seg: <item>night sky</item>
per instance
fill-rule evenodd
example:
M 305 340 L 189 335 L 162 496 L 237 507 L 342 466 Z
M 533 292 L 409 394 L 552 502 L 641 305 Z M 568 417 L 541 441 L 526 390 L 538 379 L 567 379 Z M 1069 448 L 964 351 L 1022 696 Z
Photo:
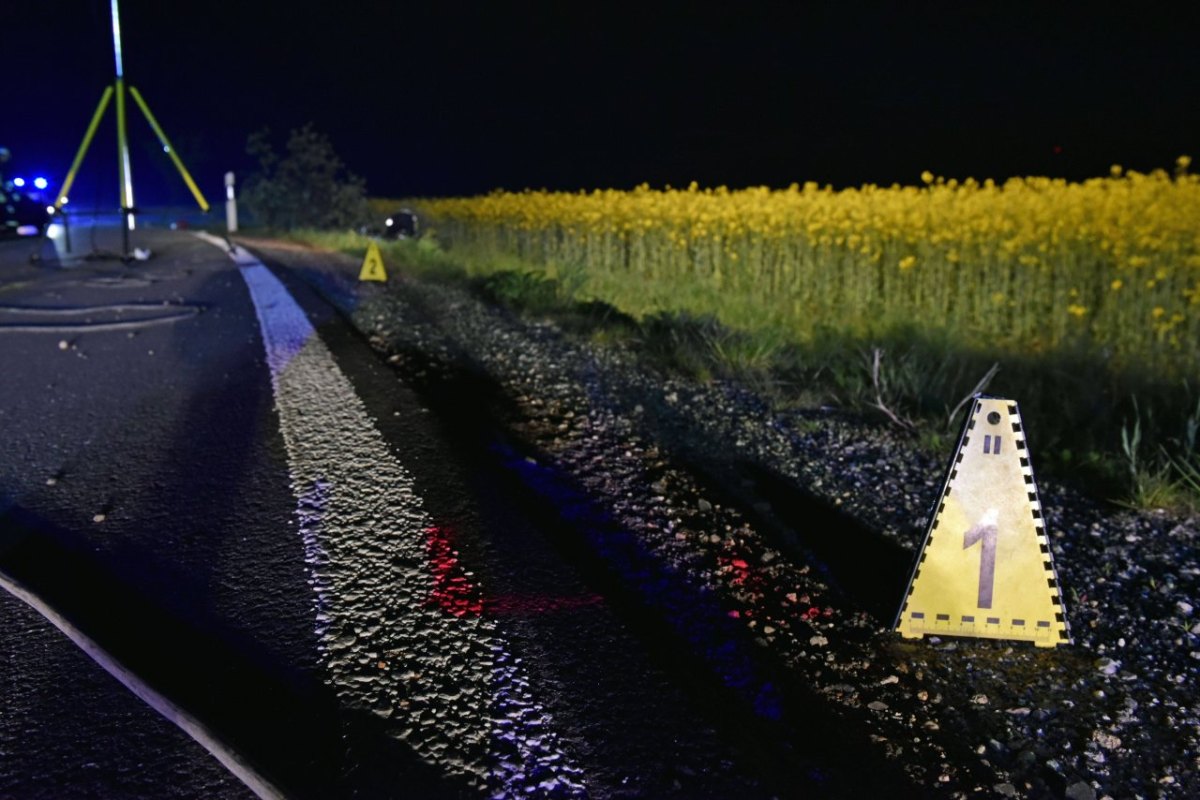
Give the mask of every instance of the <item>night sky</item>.
M 309 120 L 329 136 L 342 157 L 377 196 L 475 194 L 499 187 L 567 189 L 702 184 L 785 186 L 790 183 L 917 183 L 922 169 L 957 178 L 1042 174 L 1079 178 L 1104 174 L 1114 162 L 1136 169 L 1167 168 L 1184 152 L 1200 158 L 1200 37 L 1196 13 L 1139 4 L 964 2 L 949 4 L 576 2 L 508 3 L 211 0 L 207 2 L 122 0 L 126 80 L 140 90 L 211 201 L 220 201 L 223 172 L 251 169 L 245 146 L 247 134 L 268 124 L 278 137 Z M 108 0 L 6 0 L 0 21 L 7 67 L 0 89 L 0 139 L 23 170 L 61 181 L 113 68 Z M 132 103 L 129 111 L 138 205 L 190 200 Z M 73 200 L 116 207 L 115 127 L 110 116 L 85 164 Z

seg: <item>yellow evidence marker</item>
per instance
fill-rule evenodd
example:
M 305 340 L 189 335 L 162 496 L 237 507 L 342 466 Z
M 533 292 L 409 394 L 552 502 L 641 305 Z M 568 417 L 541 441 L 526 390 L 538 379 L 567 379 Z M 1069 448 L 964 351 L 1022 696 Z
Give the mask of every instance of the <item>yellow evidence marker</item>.
M 1011 400 L 975 395 L 946 478 L 943 490 L 914 569 L 895 627 L 906 638 L 946 635 L 1032 641 L 1037 647 L 1053 647 L 1071 640 L 1017 403 Z
M 369 245 L 359 275 L 359 281 L 376 281 L 385 282 L 387 277 L 382 258 L 378 245 L 372 241 Z

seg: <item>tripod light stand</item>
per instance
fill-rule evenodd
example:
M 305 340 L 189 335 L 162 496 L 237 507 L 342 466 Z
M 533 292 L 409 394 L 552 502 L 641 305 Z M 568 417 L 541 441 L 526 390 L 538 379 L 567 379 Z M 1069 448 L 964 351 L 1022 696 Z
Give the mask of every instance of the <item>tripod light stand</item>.
M 116 74 L 114 84 L 105 89 L 66 178 L 53 206 L 57 214 L 68 201 L 68 194 L 101 120 L 111 100 L 116 97 L 118 161 L 123 238 L 123 255 L 129 257 L 129 232 L 135 228 L 135 211 L 126 122 L 126 86 L 124 82 L 118 0 L 111 0 L 111 8 Z M 128 86 L 131 95 L 202 210 L 207 213 L 209 205 L 178 156 L 141 95 L 135 87 Z

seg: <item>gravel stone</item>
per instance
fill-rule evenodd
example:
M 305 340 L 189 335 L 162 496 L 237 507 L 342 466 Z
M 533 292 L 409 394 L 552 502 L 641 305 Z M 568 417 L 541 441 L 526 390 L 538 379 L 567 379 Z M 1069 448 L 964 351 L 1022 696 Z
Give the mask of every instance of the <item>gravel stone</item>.
M 1081 781 L 1072 784 L 1068 787 L 1065 793 L 1066 800 L 1096 800 L 1096 794 L 1094 789 L 1090 784 Z

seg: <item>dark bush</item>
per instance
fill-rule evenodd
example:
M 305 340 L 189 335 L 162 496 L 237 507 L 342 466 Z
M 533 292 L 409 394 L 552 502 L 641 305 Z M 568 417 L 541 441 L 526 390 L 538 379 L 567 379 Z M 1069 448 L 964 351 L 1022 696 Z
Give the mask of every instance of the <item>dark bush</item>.
M 254 221 L 267 227 L 286 229 L 301 228 L 332 229 L 355 228 L 365 223 L 370 217 L 364 180 L 346 170 L 345 165 L 335 152 L 327 136 L 315 130 L 310 123 L 289 133 L 285 155 L 279 156 L 271 143 L 269 131 L 265 129 L 250 135 L 247 145 L 247 152 L 258 159 L 259 168 L 247 181 L 241 196 L 242 203 Z

